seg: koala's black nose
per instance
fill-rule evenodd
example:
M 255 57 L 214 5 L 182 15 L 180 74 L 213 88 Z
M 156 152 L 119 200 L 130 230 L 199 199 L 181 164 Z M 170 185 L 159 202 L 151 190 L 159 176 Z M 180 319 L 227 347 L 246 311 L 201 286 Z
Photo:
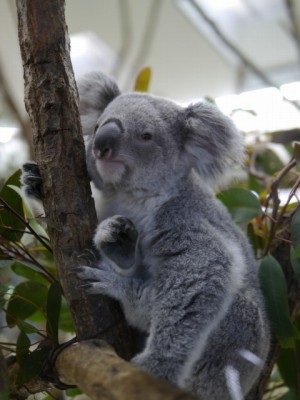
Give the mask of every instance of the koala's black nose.
M 122 135 L 122 131 L 119 125 L 115 122 L 109 122 L 98 129 L 95 136 L 94 141 L 93 150 L 96 157 L 100 159 L 111 159 L 115 154 L 118 148 L 120 139 Z

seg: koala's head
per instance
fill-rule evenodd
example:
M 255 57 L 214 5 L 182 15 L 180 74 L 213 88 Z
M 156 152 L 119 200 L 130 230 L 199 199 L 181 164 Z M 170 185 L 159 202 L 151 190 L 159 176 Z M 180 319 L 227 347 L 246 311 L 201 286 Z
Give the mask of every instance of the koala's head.
M 80 110 L 84 134 L 88 136 L 87 155 L 88 168 L 92 179 L 99 189 L 106 185 L 129 190 L 149 191 L 162 189 L 173 185 L 176 180 L 188 175 L 192 169 L 196 170 L 204 181 L 213 183 L 222 176 L 229 167 L 241 160 L 243 152 L 240 136 L 230 120 L 226 117 L 213 105 L 205 103 L 198 103 L 185 108 L 165 99 L 141 93 L 131 93 L 121 94 L 115 83 L 104 75 L 100 73 L 91 73 L 78 83 L 80 99 Z

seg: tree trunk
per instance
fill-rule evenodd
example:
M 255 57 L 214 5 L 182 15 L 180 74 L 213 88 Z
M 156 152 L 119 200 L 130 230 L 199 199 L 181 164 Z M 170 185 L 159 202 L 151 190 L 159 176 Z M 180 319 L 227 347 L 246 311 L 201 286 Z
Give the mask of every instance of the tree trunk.
M 33 140 L 36 159 L 43 179 L 44 204 L 50 238 L 60 281 L 71 311 L 77 336 L 81 339 L 100 336 L 113 345 L 118 352 L 127 358 L 131 355 L 130 347 L 131 337 L 119 305 L 114 301 L 104 297 L 88 296 L 80 286 L 80 282 L 71 269 L 83 263 L 82 252 L 91 247 L 91 240 L 97 220 L 86 168 L 84 146 L 78 109 L 78 94 L 70 60 L 68 35 L 64 14 L 65 0 L 16 0 L 18 15 L 18 31 L 24 71 L 25 89 L 25 103 L 33 128 Z
M 7 368 L 6 361 L 0 348 L 0 395 L 2 400 L 8 400 L 9 398 L 9 381 L 8 372 Z

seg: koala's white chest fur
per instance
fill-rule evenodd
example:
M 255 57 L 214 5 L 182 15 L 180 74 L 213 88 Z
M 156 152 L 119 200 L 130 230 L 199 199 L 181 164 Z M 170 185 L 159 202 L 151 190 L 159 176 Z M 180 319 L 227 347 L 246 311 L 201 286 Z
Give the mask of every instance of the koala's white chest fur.
M 141 241 L 148 241 L 150 235 L 153 230 L 153 220 L 156 213 L 163 203 L 167 201 L 170 197 L 170 194 L 165 193 L 149 197 L 132 197 L 124 193 L 119 193 L 113 196 L 107 196 L 102 192 L 95 190 L 93 192 L 97 213 L 99 223 L 100 222 L 107 218 L 117 215 L 121 215 L 130 219 L 138 229 Z

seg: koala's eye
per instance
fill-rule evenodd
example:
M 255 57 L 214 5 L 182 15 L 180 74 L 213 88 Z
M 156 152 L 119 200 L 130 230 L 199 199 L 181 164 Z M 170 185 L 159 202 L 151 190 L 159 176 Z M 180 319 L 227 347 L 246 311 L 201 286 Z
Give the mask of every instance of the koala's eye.
M 141 134 L 141 139 L 144 141 L 148 141 L 152 140 L 152 134 L 148 132 L 143 132 L 145 133 Z

